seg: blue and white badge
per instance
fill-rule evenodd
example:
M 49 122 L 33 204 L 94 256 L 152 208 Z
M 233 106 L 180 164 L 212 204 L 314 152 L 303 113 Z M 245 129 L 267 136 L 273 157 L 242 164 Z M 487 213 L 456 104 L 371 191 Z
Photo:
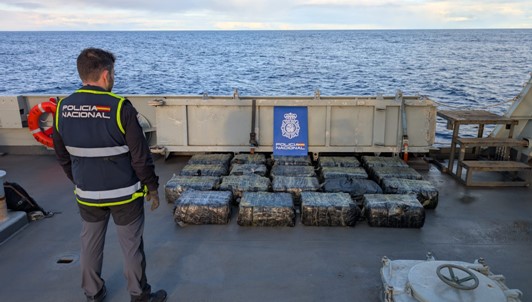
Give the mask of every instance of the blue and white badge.
M 288 107 L 276 106 L 274 109 L 274 145 L 273 151 L 274 155 L 295 156 L 304 156 L 308 155 L 308 111 L 307 107 Z

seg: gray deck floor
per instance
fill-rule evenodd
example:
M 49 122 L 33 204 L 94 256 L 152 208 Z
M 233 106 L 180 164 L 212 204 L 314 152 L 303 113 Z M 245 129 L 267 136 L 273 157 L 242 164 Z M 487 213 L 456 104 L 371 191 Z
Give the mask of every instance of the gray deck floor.
M 187 157 L 171 157 L 168 161 L 158 157 L 156 163 L 161 185 L 159 190 L 162 201 L 160 208 L 153 212 L 147 211 L 144 237 L 148 268 L 148 279 L 154 289 L 165 288 L 169 294 L 169 301 L 378 301 L 381 284 L 379 272 L 381 258 L 385 255 L 392 259 L 424 259 L 427 251 L 431 251 L 438 260 L 457 260 L 470 262 L 479 257 L 484 257 L 494 273 L 505 275 L 508 287 L 521 289 L 525 295 L 523 301 L 532 301 L 532 256 L 532 190 L 527 188 L 467 189 L 452 178 L 433 168 L 423 175 L 441 190 L 438 209 L 429 211 L 423 229 L 400 229 L 372 228 L 362 221 L 353 228 L 305 227 L 298 221 L 294 228 L 263 228 L 241 227 L 236 224 L 236 213 L 228 225 L 213 225 L 178 227 L 173 221 L 171 211 L 164 200 L 164 183 L 186 163 Z M 51 218 L 33 222 L 6 242 L 0 246 L 0 301 L 85 301 L 80 287 L 79 258 L 80 217 L 73 196 L 73 186 L 64 175 L 53 156 L 27 156 L 7 155 L 0 158 L 0 168 L 7 171 L 7 180 L 21 183 L 46 210 L 63 212 Z M 103 273 L 108 289 L 108 301 L 129 301 L 122 269 L 122 259 L 112 219 L 107 238 Z M 75 259 L 71 264 L 57 264 L 60 258 Z

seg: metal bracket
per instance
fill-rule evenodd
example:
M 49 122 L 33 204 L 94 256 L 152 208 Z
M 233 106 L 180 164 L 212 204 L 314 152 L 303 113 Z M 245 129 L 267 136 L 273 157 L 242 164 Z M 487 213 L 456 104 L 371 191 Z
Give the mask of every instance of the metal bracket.
M 156 99 L 154 100 L 148 101 L 148 105 L 156 107 L 159 106 L 164 106 L 165 104 L 165 100 L 161 99 Z
M 321 97 L 321 92 L 319 88 L 315 90 L 314 94 L 314 98 L 315 100 L 319 100 Z
M 203 100 L 207 100 L 209 96 L 207 91 L 206 91 L 204 92 L 203 92 L 202 96 Z
M 239 93 L 238 88 L 234 88 L 233 93 L 233 98 L 234 100 L 238 100 L 240 99 L 239 97 Z

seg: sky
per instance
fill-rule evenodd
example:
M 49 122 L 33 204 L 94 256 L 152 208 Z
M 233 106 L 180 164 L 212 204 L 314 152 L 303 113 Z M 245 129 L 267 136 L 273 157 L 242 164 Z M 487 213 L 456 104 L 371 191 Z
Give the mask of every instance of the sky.
M 532 28 L 532 5 L 531 0 L 504 1 L 500 0 L 255 0 L 195 0 L 191 1 L 175 0 L 95 0 L 91 1 L 79 0 L 1 0 L 0 5 L 0 31 L 97 30 L 299 30 L 322 29 L 456 29 L 479 28 Z

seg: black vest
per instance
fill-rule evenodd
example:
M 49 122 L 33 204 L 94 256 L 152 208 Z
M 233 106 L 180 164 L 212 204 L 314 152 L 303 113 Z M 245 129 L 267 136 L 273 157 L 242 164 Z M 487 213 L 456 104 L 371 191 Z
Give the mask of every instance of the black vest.
M 90 87 L 86 86 L 58 102 L 55 120 L 55 126 L 71 156 L 73 177 L 76 188 L 75 193 L 79 203 L 90 206 L 110 206 L 128 203 L 145 194 L 145 190 L 142 186 L 131 165 L 129 149 L 125 140 L 125 131 L 121 124 L 120 113 L 124 98 L 96 87 Z

